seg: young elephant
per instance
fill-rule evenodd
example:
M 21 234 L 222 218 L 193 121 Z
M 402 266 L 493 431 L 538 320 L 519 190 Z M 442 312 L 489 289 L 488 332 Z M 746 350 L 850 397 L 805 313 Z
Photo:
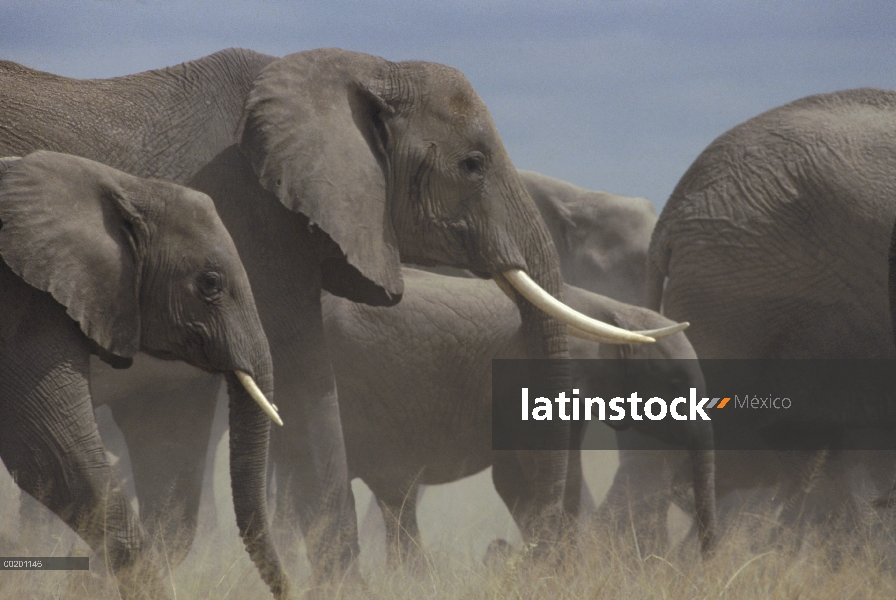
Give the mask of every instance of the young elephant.
M 503 452 L 492 451 L 491 359 L 526 357 L 518 312 L 511 302 L 486 281 L 444 276 L 405 268 L 405 298 L 400 305 L 386 309 L 353 304 L 333 296 L 324 296 L 324 325 L 340 395 L 340 407 L 351 476 L 361 478 L 374 493 L 386 518 L 388 547 L 393 559 L 398 551 L 405 555 L 420 546 L 415 506 L 419 484 L 442 484 L 475 474 L 493 464 Z M 574 309 L 618 326 L 644 328 L 670 326 L 670 321 L 649 310 L 628 305 L 567 285 L 563 295 Z M 714 515 L 712 482 L 711 429 L 689 431 L 685 426 L 675 436 L 680 443 L 698 441 L 706 451 L 696 453 L 698 500 L 707 543 L 711 543 Z M 675 334 L 636 351 L 630 346 L 600 346 L 603 357 L 696 358 L 683 334 Z M 566 502 L 576 506 L 583 495 L 588 503 L 590 495 L 583 486 L 578 452 L 572 454 Z M 669 380 L 676 379 L 684 395 L 688 387 L 703 387 L 702 375 L 697 371 L 668 374 Z M 597 358 L 598 345 L 570 338 L 570 354 L 578 358 Z M 493 473 L 497 490 L 508 507 L 515 499 L 502 494 L 498 472 Z
M 564 283 L 631 304 L 642 306 L 646 305 L 646 263 L 651 234 L 657 221 L 656 212 L 650 200 L 581 188 L 568 182 L 531 171 L 519 170 L 520 178 L 546 224 L 557 249 Z
M 137 580 L 137 566 L 148 556 L 144 532 L 113 478 L 95 422 L 89 386 L 89 358 L 92 353 L 118 368 L 127 368 L 139 350 L 163 359 L 179 359 L 207 371 L 225 373 L 230 392 L 231 464 L 234 503 L 241 535 L 250 550 L 264 554 L 275 567 L 263 575 L 268 581 L 285 582 L 271 539 L 265 505 L 265 467 L 271 418 L 280 421 L 268 398 L 273 392 L 272 361 L 245 272 L 234 245 L 207 195 L 166 182 L 140 179 L 83 158 L 43 151 L 22 158 L 0 160 L 0 456 L 19 486 L 51 509 L 84 539 L 118 577 L 122 597 L 167 597 L 161 579 L 152 567 Z

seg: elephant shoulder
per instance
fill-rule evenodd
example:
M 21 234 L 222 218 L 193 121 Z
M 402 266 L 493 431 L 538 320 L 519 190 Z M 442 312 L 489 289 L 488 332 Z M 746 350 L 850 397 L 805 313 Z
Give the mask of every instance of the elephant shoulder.
M 0 78 L 13 86 L 17 82 L 22 83 L 32 81 L 36 79 L 62 78 L 63 77 L 28 67 L 12 61 L 6 60 L 0 60 Z M 3 90 L 8 93 L 9 88 Z
M 228 81 L 233 80 L 239 73 L 249 72 L 253 80 L 267 65 L 279 59 L 278 57 L 259 53 L 252 50 L 241 48 L 227 48 L 197 59 L 171 66 L 147 71 L 137 75 L 162 75 L 166 76 L 179 75 L 190 77 L 190 72 L 201 71 L 214 72 L 221 80 Z
M 4 261 L 0 260 L 0 311 L 0 347 L 8 342 L 18 325 L 22 320 L 34 294 L 38 293 L 36 289 L 24 282 Z

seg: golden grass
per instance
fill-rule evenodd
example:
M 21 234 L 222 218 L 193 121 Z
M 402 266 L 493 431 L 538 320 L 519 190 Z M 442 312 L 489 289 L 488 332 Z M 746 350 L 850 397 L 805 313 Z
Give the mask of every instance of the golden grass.
M 772 531 L 767 519 L 745 514 L 725 538 L 712 558 L 703 562 L 691 548 L 682 548 L 659 555 L 640 556 L 631 539 L 620 539 L 598 530 L 590 531 L 578 545 L 568 544 L 556 560 L 540 563 L 530 561 L 525 551 L 517 551 L 485 567 L 481 556 L 462 552 L 450 546 L 437 545 L 424 553 L 424 566 L 389 568 L 368 559 L 362 569 L 367 588 L 349 587 L 325 590 L 324 597 L 366 598 L 513 599 L 693 599 L 704 598 L 747 599 L 867 599 L 896 597 L 896 552 L 883 524 L 869 525 L 836 540 L 809 536 L 797 552 L 786 545 L 766 543 Z M 240 544 L 226 532 L 218 531 L 205 538 L 167 579 L 172 599 L 242 599 L 270 597 Z M 92 572 L 0 572 L 0 598 L 118 599 L 117 587 L 96 569 Z M 304 561 L 296 561 L 289 567 L 297 599 L 310 593 L 308 568 Z M 55 553 L 67 554 L 71 548 L 57 544 Z M 82 542 L 75 542 L 74 555 L 86 550 Z M 9 544 L 4 544 L 4 553 L 10 552 Z
M 630 529 L 622 528 L 622 534 L 611 534 L 597 526 L 585 534 L 579 544 L 566 544 L 552 562 L 532 562 L 512 528 L 483 508 L 468 490 L 460 495 L 472 504 L 469 513 L 458 518 L 443 511 L 453 503 L 422 505 L 420 511 L 424 550 L 422 563 L 387 569 L 382 552 L 362 536 L 361 571 L 367 587 L 348 586 L 323 589 L 318 597 L 331 598 L 532 600 L 545 598 L 570 599 L 754 599 L 758 598 L 823 600 L 896 598 L 896 543 L 891 534 L 896 524 L 879 512 L 867 511 L 865 523 L 830 539 L 811 532 L 796 551 L 794 536 L 785 533 L 780 543 L 771 543 L 775 520 L 768 515 L 742 514 L 721 541 L 714 557 L 704 561 L 690 542 L 663 553 L 647 554 L 642 543 L 636 546 Z M 181 565 L 163 576 L 171 598 L 179 600 L 213 600 L 271 598 L 238 539 L 224 479 L 216 484 L 219 527 L 199 527 L 205 530 Z M 0 572 L 0 598 L 88 600 L 119 599 L 117 586 L 94 562 L 90 572 Z M 50 519 L 36 530 L 19 532 L 17 492 L 8 482 L 0 481 L 0 555 L 85 555 L 89 550 L 75 535 Z M 287 565 L 296 598 L 310 597 L 311 577 L 301 541 L 296 542 Z M 484 565 L 482 541 L 497 535 L 510 539 L 518 550 Z M 155 548 L 158 563 L 165 574 L 166 549 Z M 477 485 L 493 494 L 486 473 Z M 367 506 L 356 485 L 360 514 Z M 591 484 L 598 498 L 602 495 L 601 482 Z

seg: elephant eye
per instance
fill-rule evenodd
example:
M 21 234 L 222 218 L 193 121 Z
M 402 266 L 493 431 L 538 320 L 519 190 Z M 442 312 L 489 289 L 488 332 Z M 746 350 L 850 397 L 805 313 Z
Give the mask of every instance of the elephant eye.
M 223 277 L 221 273 L 214 271 L 206 271 L 199 274 L 196 280 L 196 286 L 198 291 L 203 298 L 208 301 L 212 301 L 217 299 L 223 294 Z
M 482 173 L 485 168 L 485 156 L 479 152 L 473 152 L 462 160 L 460 162 L 460 167 L 464 172 L 477 175 Z

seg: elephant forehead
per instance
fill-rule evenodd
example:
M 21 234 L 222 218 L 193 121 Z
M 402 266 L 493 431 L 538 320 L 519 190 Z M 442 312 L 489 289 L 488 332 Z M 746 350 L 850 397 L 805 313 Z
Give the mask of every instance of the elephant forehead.
M 204 244 L 212 244 L 219 245 L 223 248 L 234 248 L 233 243 L 215 208 L 213 201 L 204 193 L 166 182 L 158 182 L 166 188 L 164 214 L 161 225 L 165 235 L 171 234 L 193 239 Z
M 454 68 L 435 63 L 421 63 L 424 65 L 422 70 L 425 74 L 421 82 L 430 99 L 430 105 L 447 116 L 456 119 L 471 121 L 481 121 L 483 126 L 491 121 L 486 106 L 470 83 L 462 73 Z

